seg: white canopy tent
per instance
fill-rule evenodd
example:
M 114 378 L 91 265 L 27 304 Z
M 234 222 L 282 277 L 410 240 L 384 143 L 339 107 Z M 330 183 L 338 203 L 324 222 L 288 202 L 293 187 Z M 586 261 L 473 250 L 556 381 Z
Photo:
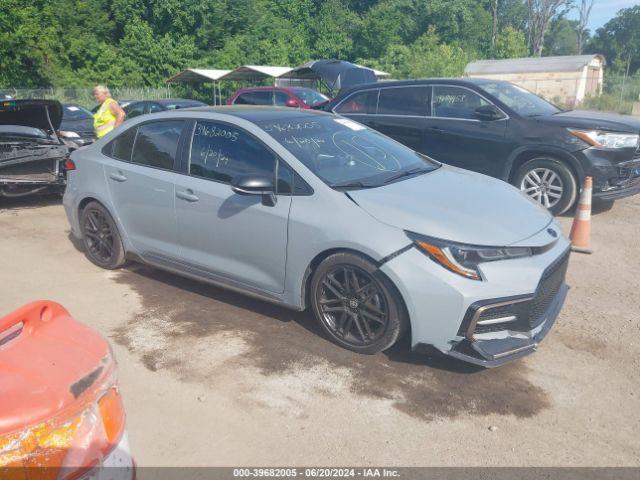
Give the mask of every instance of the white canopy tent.
M 223 104 L 218 81 L 225 75 L 231 72 L 231 70 L 219 69 L 186 69 L 171 77 L 167 81 L 167 83 L 213 83 L 213 94 L 214 104 Z
M 243 65 L 231 71 L 220 77 L 220 80 L 239 81 L 261 81 L 267 78 L 277 78 L 293 69 L 289 67 L 273 66 L 265 66 Z
M 267 66 L 243 65 L 233 70 L 217 69 L 201 69 L 189 68 L 171 77 L 166 81 L 169 83 L 202 83 L 209 82 L 213 83 L 214 97 L 214 104 L 222 104 L 223 102 L 219 82 L 224 80 L 229 81 L 242 81 L 255 82 L 262 81 L 268 78 L 276 78 L 290 71 L 291 67 Z

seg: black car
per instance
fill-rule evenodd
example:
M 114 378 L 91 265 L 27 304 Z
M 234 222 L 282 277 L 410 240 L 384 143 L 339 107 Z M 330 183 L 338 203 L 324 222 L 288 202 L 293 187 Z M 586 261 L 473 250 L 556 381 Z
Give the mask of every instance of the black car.
M 63 104 L 63 115 L 59 133 L 60 136 L 72 141 L 81 146 L 91 144 L 95 139 L 93 124 L 93 115 L 89 110 L 79 105 L 73 104 Z
M 0 196 L 13 197 L 39 193 L 64 191 L 65 182 L 64 163 L 74 146 L 59 137 L 56 132 L 59 128 L 62 116 L 62 105 L 56 100 L 5 100 L 0 102 Z
M 206 106 L 206 104 L 197 100 L 183 99 L 169 99 L 151 100 L 133 101 L 122 107 L 129 119 L 140 115 L 183 108 L 188 108 Z
M 508 82 L 479 79 L 426 79 L 424 80 L 384 82 L 361 85 L 340 94 L 324 108 L 367 125 L 422 153 L 445 163 L 497 177 L 513 184 L 555 214 L 563 213 L 575 204 L 584 176 L 593 176 L 593 197 L 612 200 L 640 193 L 640 120 L 629 116 L 582 111 L 564 111 L 527 90 Z

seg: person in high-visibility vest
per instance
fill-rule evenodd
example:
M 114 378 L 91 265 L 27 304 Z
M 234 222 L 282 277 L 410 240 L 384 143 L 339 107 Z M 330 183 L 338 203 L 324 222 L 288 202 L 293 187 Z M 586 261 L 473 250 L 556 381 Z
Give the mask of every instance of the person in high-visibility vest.
M 94 116 L 94 122 L 93 122 L 95 134 L 98 139 L 102 137 L 125 121 L 126 115 L 124 111 L 119 105 L 117 101 L 112 98 L 109 89 L 103 85 L 98 85 L 93 89 L 94 96 L 97 102 L 101 104 Z

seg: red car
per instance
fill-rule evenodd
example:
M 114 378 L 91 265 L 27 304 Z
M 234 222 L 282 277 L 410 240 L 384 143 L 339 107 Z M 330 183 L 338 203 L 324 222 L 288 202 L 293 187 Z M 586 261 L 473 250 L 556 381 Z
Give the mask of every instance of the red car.
M 310 109 L 313 106 L 327 102 L 329 98 L 313 89 L 300 87 L 257 87 L 253 88 L 242 88 L 235 92 L 227 101 L 227 105 L 257 105 L 282 106 L 306 109 Z

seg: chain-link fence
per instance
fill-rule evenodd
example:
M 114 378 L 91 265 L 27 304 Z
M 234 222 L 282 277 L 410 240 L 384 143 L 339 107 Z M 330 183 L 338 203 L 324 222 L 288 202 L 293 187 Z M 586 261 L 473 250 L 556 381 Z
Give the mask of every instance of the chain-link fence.
M 15 99 L 53 99 L 58 100 L 62 103 L 78 104 L 87 108 L 93 107 L 96 103 L 93 94 L 93 88 L 61 88 L 42 88 L 36 89 L 14 88 L 6 88 L 0 89 L 0 98 L 7 97 Z M 174 93 L 169 85 L 160 87 L 118 87 L 110 88 L 111 96 L 119 101 L 128 100 L 134 100 L 171 98 Z
M 632 76 L 621 76 L 605 75 L 601 85 L 597 79 L 586 80 L 576 76 L 535 76 L 500 78 L 511 81 L 533 92 L 566 109 L 579 108 L 626 114 L 633 114 L 635 105 L 636 111 L 640 111 L 640 72 Z M 111 88 L 112 97 L 120 101 L 126 101 L 147 99 L 151 100 L 175 97 L 198 99 L 208 104 L 222 104 L 237 88 L 251 86 L 246 82 L 221 82 L 217 90 L 210 84 L 170 84 L 158 87 L 119 87 Z M 64 103 L 74 103 L 90 108 L 96 104 L 91 88 L 44 88 L 40 89 L 2 88 L 0 92 L 0 99 L 4 96 L 26 99 L 56 99 Z
M 633 76 L 609 76 L 605 75 L 601 94 L 597 96 L 588 96 L 582 104 L 582 108 L 626 114 L 633 114 L 635 105 L 635 112 L 640 112 L 640 72 Z

